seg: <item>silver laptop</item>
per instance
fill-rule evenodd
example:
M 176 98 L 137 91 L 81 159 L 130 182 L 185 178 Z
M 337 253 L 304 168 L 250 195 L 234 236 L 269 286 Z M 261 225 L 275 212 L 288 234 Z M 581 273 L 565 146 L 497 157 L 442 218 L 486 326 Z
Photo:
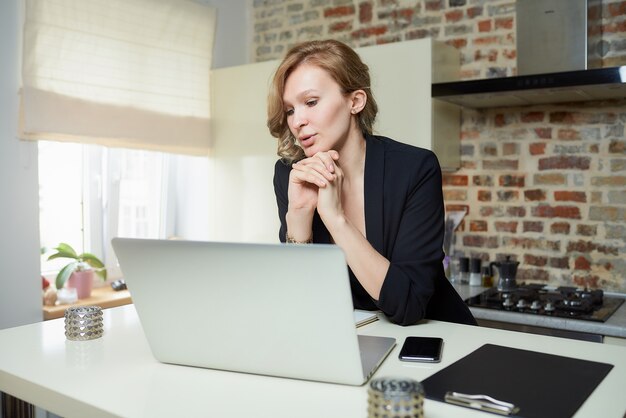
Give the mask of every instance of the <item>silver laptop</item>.
M 342 249 L 333 245 L 250 244 L 114 238 L 112 243 L 144 331 L 154 356 L 161 362 L 249 373 L 354 385 L 365 383 L 395 345 L 395 338 L 357 336 L 346 262 Z

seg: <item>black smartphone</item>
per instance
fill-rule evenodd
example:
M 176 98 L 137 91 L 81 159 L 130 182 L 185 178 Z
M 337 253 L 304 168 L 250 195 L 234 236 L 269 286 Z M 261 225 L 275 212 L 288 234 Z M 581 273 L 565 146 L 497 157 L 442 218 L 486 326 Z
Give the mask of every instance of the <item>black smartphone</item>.
M 406 338 L 399 354 L 399 359 L 403 361 L 426 362 L 440 362 L 443 343 L 442 338 L 434 337 L 420 337 L 410 336 Z

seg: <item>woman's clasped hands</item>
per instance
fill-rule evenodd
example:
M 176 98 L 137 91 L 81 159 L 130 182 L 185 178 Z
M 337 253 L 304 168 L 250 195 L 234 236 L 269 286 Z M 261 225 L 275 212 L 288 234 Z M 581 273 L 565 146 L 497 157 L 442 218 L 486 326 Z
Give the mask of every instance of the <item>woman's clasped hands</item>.
M 308 210 L 312 211 L 317 208 L 319 214 L 323 221 L 331 217 L 342 214 L 341 194 L 343 179 L 343 172 L 337 163 L 339 156 L 338 151 L 330 150 L 326 152 L 319 152 L 309 158 L 305 158 L 293 164 L 289 180 L 289 204 L 291 208 L 299 210 Z

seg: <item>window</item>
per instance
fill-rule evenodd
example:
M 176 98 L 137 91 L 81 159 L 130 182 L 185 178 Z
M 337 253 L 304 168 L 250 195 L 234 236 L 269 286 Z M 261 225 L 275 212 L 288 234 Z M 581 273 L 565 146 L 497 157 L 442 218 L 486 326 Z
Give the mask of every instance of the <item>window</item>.
M 182 237 L 192 239 L 207 239 L 208 173 L 210 98 L 209 80 L 215 24 L 215 8 L 193 1 L 149 0 L 54 0 L 26 0 L 23 43 L 20 138 L 39 141 L 40 218 L 41 246 L 51 249 L 61 242 L 67 242 L 80 252 L 91 252 L 104 260 L 110 276 L 115 277 L 116 261 L 110 243 L 114 236 L 153 238 Z M 67 260 L 47 263 L 45 255 L 42 260 L 43 272 L 54 272 Z
M 61 242 L 67 242 L 79 252 L 87 251 L 95 254 L 105 262 L 112 278 L 119 276 L 117 262 L 110 244 L 112 237 L 157 238 L 174 238 L 207 239 L 207 202 L 208 178 L 208 159 L 149 151 L 130 150 L 90 145 L 39 141 L 40 224 L 41 246 L 50 250 Z M 54 274 L 68 260 L 55 260 L 48 262 L 45 253 L 42 262 L 43 274 Z M 192 196 L 189 189 L 175 186 L 181 184 L 195 184 Z M 177 213 L 184 213 L 189 216 L 181 217 Z

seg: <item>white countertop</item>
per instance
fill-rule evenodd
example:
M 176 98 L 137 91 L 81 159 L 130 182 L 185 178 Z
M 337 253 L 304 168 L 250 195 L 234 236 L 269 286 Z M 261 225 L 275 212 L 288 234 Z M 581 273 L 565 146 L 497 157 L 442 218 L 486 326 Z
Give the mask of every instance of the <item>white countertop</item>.
M 522 313 L 474 307 L 469 307 L 475 318 L 495 321 L 550 328 L 589 333 L 607 336 L 626 338 L 626 301 L 604 322 L 599 322 Z M 454 286 L 457 291 L 464 300 L 470 297 L 475 296 L 488 289 L 486 287 L 455 284 Z M 618 297 L 624 297 L 624 295 L 614 294 L 607 294 L 607 296 Z
M 169 417 L 173 416 L 266 417 L 365 417 L 366 413 L 367 386 L 356 387 L 268 377 L 197 368 L 168 365 L 157 362 L 151 354 L 133 305 L 104 310 L 104 337 L 84 342 L 66 341 L 63 318 L 0 331 L 0 389 L 65 417 Z M 576 417 L 622 418 L 626 410 L 626 399 L 623 395 L 623 385 L 626 380 L 626 348 L 622 347 L 427 320 L 416 326 L 402 327 L 391 324 L 383 319 L 358 329 L 360 334 L 394 336 L 399 343 L 374 376 L 402 376 L 422 380 L 487 343 L 496 344 L 609 363 L 615 366 L 578 411 Z M 443 361 L 437 364 L 400 362 L 396 356 L 405 337 L 410 335 L 436 336 L 444 338 Z M 429 400 L 425 400 L 426 417 L 490 417 L 494 415 Z

